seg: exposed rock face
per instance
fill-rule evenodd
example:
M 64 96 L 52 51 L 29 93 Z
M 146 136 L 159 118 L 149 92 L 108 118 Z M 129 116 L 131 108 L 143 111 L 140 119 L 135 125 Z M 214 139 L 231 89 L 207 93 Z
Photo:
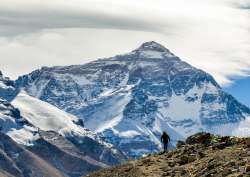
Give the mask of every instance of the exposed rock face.
M 2 133 L 0 133 L 0 171 L 2 172 L 1 176 L 5 177 L 9 176 L 22 177 L 42 177 L 40 176 L 48 177 L 62 177 L 65 176 L 60 173 L 57 169 L 53 167 L 47 162 L 40 158 L 40 157 L 29 151 L 20 145 L 19 145 L 6 135 Z
M 14 81 L 10 80 L 8 77 L 4 77 L 1 71 L 0 72 L 0 98 L 3 98 L 9 101 L 14 98 L 17 93 L 17 90 L 15 88 Z
M 149 155 L 149 156 L 135 161 L 131 161 L 126 164 L 109 169 L 105 169 L 86 176 L 89 177 L 151 177 L 158 177 L 171 176 L 182 177 L 197 176 L 201 177 L 214 176 L 229 176 L 231 177 L 250 176 L 249 159 L 250 161 L 249 153 L 250 147 L 249 138 L 221 137 L 212 135 L 208 133 L 200 133 L 190 137 L 179 147 L 175 150 L 160 154 Z
M 104 163 L 102 163 L 94 159 L 83 152 L 81 152 L 79 148 L 63 137 L 54 132 L 40 132 L 41 137 L 37 139 L 32 146 L 25 146 L 15 143 L 11 138 L 4 134 L 0 133 L 0 171 L 6 172 L 6 176 L 10 174 L 17 177 L 31 177 L 35 176 L 39 177 L 43 176 L 50 177 L 52 176 L 59 177 L 63 176 L 78 177 L 108 166 Z
M 29 94 L 47 102 L 80 118 L 84 121 L 85 127 L 102 136 L 107 141 L 118 147 L 124 152 L 131 157 L 139 157 L 144 154 L 153 152 L 161 149 L 161 144 L 159 140 L 160 135 L 164 130 L 169 133 L 173 144 L 179 140 L 183 140 L 188 136 L 203 130 L 224 135 L 246 135 L 250 134 L 247 122 L 250 116 L 250 109 L 241 104 L 230 95 L 224 92 L 216 82 L 211 75 L 184 62 L 161 45 L 155 42 L 147 42 L 132 52 L 127 54 L 99 60 L 82 65 L 77 65 L 61 67 L 44 67 L 29 74 L 21 77 L 15 82 L 17 87 L 25 89 Z
M 30 151 L 42 158 L 52 166 L 60 171 L 62 175 L 73 177 L 78 177 L 84 174 L 88 174 L 89 173 L 108 166 L 104 163 L 98 161 L 92 158 L 91 155 L 84 152 L 78 147 L 73 144 L 62 136 L 54 132 L 40 132 L 41 137 L 35 141 L 34 145 L 27 147 Z

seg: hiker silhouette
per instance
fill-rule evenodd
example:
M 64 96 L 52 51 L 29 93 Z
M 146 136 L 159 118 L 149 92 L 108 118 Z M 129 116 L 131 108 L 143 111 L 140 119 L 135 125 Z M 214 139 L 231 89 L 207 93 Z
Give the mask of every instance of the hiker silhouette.
M 164 152 L 167 152 L 168 143 L 170 142 L 170 138 L 168 134 L 164 131 L 161 137 L 161 141 L 163 144 L 164 148 Z

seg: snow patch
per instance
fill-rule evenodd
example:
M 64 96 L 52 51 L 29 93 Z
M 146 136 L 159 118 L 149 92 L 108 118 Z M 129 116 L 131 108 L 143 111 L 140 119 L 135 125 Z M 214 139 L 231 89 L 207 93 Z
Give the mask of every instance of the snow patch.
M 124 88 L 125 95 L 113 95 L 107 100 L 105 100 L 105 104 L 103 104 L 104 106 L 99 108 L 98 111 L 95 112 L 91 115 L 92 116 L 85 119 L 85 126 L 89 129 L 95 132 L 99 132 L 109 128 L 111 128 L 115 126 L 122 120 L 123 116 L 123 111 L 125 107 L 129 102 L 130 100 L 131 93 L 129 90 L 127 93 L 126 88 Z
M 73 124 L 72 122 L 73 120 L 77 120 L 77 118 L 64 112 L 48 103 L 39 100 L 35 98 L 30 96 L 23 91 L 22 90 L 12 102 L 13 105 L 18 108 L 21 112 L 22 117 L 26 119 L 32 124 L 37 127 L 38 127 L 43 130 L 46 131 L 52 130 L 57 132 L 62 129 L 69 126 L 73 128 Z
M 128 131 L 121 132 L 119 135 L 121 136 L 119 137 L 132 138 L 138 135 L 142 135 L 136 131 L 132 130 L 128 130 Z
M 109 128 L 112 127 L 116 126 L 122 119 L 123 117 L 123 115 L 121 114 L 113 118 L 110 119 L 112 120 L 107 121 L 103 121 L 102 123 L 103 125 L 98 127 L 95 132 L 97 133 L 100 132 L 104 131 L 104 130 Z
M 18 129 L 14 129 L 14 128 L 7 132 L 6 134 L 12 138 L 13 140 L 19 144 L 22 144 L 28 146 L 32 146 L 34 141 L 38 139 L 40 138 L 38 137 L 40 137 L 36 128 L 32 127 L 25 126 L 24 128 Z
M 162 54 L 164 53 L 160 52 L 151 50 L 147 50 L 140 52 L 141 57 L 149 58 L 162 59 L 163 58 Z
M 5 89 L 15 89 L 11 86 L 8 86 L 4 84 L 4 83 L 0 81 L 0 88 Z
M 236 136 L 245 137 L 249 137 L 250 133 L 250 117 L 246 117 L 246 119 L 242 121 L 238 124 L 238 127 L 234 130 L 232 132 L 233 135 Z
M 12 102 L 13 105 L 19 109 L 23 118 L 24 118 L 30 123 L 36 127 L 42 130 L 47 131 L 54 131 L 66 137 L 72 136 L 73 137 L 78 136 L 80 141 L 81 139 L 80 137 L 88 136 L 90 138 L 95 139 L 96 135 L 82 127 L 75 124 L 74 122 L 78 120 L 78 118 L 61 110 L 54 106 L 33 97 L 29 96 L 26 92 L 23 91 L 22 90 Z
M 18 124 L 17 120 L 13 117 L 5 115 L 2 113 L 0 113 L 0 119 L 1 131 L 11 137 L 15 142 L 28 146 L 33 145 L 33 142 L 37 139 L 40 137 L 35 133 L 37 133 L 37 129 L 33 127 L 25 125 L 26 126 L 22 126 Z

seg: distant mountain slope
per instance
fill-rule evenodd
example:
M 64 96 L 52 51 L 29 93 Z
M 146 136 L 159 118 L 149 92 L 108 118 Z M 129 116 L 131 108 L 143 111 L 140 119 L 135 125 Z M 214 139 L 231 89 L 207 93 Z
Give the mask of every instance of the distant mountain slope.
M 17 177 L 42 177 L 40 176 L 47 177 L 62 177 L 65 176 L 55 168 L 49 164 L 49 163 L 42 159 L 40 157 L 29 151 L 22 146 L 13 141 L 11 138 L 6 135 L 2 133 L 0 133 L 0 172 L 2 172 L 1 176 L 5 177 L 9 177 L 11 175 Z
M 44 67 L 29 74 L 21 77 L 15 82 L 16 87 L 25 89 L 27 93 L 51 104 L 84 120 L 85 127 L 103 136 L 105 140 L 113 144 L 121 149 L 131 157 L 138 157 L 146 153 L 161 150 L 161 144 L 159 140 L 160 134 L 165 130 L 170 134 L 173 144 L 178 140 L 186 137 L 196 132 L 204 130 L 214 133 L 234 135 L 242 135 L 241 133 L 246 131 L 239 130 L 239 126 L 246 122 L 250 116 L 250 109 L 241 104 L 230 95 L 223 91 L 211 75 L 184 62 L 163 46 L 155 42 L 148 42 L 141 45 L 138 49 L 126 54 L 104 59 L 100 59 L 83 65 L 77 65 L 61 67 Z
M 91 157 L 91 154 L 88 154 L 80 148 L 72 143 L 68 140 L 60 135 L 54 132 L 50 131 L 42 132 L 41 130 L 39 139 L 35 141 L 33 146 L 29 146 L 26 148 L 47 162 L 53 167 L 60 171 L 60 173 L 66 176 L 74 177 L 78 177 L 84 174 L 87 174 L 102 168 L 109 167 L 106 164 L 96 160 Z
M 13 102 L 16 107 L 20 104 L 26 108 L 20 108 L 21 112 L 6 101 L 0 99 L 0 118 L 1 136 L 0 140 L 2 157 L 2 163 L 0 160 L 0 170 L 8 177 L 8 173 L 17 176 L 31 177 L 36 176 L 64 176 L 77 177 L 97 170 L 112 165 L 120 163 L 126 159 L 124 155 L 122 154 L 111 145 L 99 140 L 96 135 L 85 129 L 72 124 L 71 120 L 77 118 L 64 113 L 53 106 L 31 97 L 22 92 L 21 92 Z M 47 124 L 44 120 L 45 116 L 58 121 L 55 127 L 42 127 Z M 22 159 L 17 158 L 19 151 L 24 151 L 24 156 Z M 57 120 L 61 115 L 64 120 L 65 124 L 60 124 L 60 121 Z M 53 129 L 56 127 L 60 127 L 60 125 L 64 125 L 63 130 Z M 38 107 L 43 115 L 39 115 L 39 112 L 34 112 Z M 30 161 L 35 158 L 33 163 L 26 163 L 27 158 Z M 50 116 L 54 113 L 62 113 L 60 114 L 54 114 L 55 118 Z M 24 115 L 29 117 L 27 119 L 23 118 Z M 17 147 L 21 150 L 16 150 Z M 28 110 L 30 112 L 24 112 Z
M 23 117 L 29 122 L 36 127 L 44 131 L 54 131 L 59 133 L 65 136 L 70 136 L 71 132 L 73 136 L 79 134 L 79 136 L 92 136 L 94 139 L 94 134 L 87 130 L 83 128 L 83 124 L 81 120 L 78 119 L 78 118 L 63 111 L 50 104 L 33 97 L 29 96 L 28 94 L 23 91 L 21 91 L 15 98 L 11 103 L 14 106 L 19 109 L 22 117 Z
M 83 122 L 76 117 L 65 112 L 47 103 L 32 97 L 21 91 L 17 96 L 13 97 L 11 103 L 3 99 L 7 95 L 2 95 L 0 99 L 0 145 L 1 143 L 0 152 L 1 159 L 0 162 L 0 174 L 3 176 L 16 176 L 31 177 L 36 176 L 40 177 L 62 176 L 78 177 L 108 166 L 118 164 L 126 160 L 126 157 L 112 145 L 105 142 L 96 135 L 83 127 Z M 14 87 L 13 87 L 12 92 L 18 93 Z M 19 152 L 26 152 L 21 155 L 19 159 Z M 5 84 L 0 87 L 5 87 Z
M 30 123 L 40 131 L 51 131 L 56 133 L 54 138 L 56 138 L 56 134 L 63 136 L 71 142 L 77 147 L 79 151 L 94 159 L 104 163 L 102 166 L 117 164 L 125 160 L 125 156 L 111 145 L 101 140 L 100 138 L 90 131 L 83 127 L 82 121 L 78 118 L 63 111 L 45 102 L 35 98 L 28 95 L 22 90 L 15 98 L 11 103 L 20 110 L 21 116 L 23 117 Z M 92 149 L 94 145 L 95 149 Z
M 20 112 L 19 110 L 14 107 L 8 102 L 5 100 L 0 99 L 0 132 L 1 132 L 9 136 L 18 143 L 21 144 L 28 145 L 32 145 L 32 142 L 36 140 L 38 136 L 37 128 L 28 123 L 25 119 L 21 117 Z

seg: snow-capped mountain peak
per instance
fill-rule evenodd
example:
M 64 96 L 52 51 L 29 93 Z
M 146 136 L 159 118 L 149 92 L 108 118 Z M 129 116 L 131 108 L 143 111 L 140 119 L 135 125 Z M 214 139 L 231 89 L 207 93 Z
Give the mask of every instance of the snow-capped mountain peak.
M 135 49 L 139 51 L 148 50 L 153 50 L 161 52 L 169 52 L 169 50 L 162 45 L 154 41 L 151 41 L 143 43 L 138 49 Z
M 162 45 L 154 41 L 149 41 L 151 42 L 146 42 L 141 45 L 140 47 L 133 51 L 134 52 L 138 54 L 140 56 L 146 58 L 152 58 L 161 59 L 175 57 L 173 53 L 172 53 L 166 48 Z
M 17 87 L 25 89 L 28 93 L 41 99 L 84 120 L 86 127 L 95 132 L 101 135 L 109 142 L 115 145 L 121 149 L 131 157 L 138 157 L 145 153 L 149 153 L 153 151 L 157 151 L 162 147 L 159 138 L 162 131 L 167 131 L 174 142 L 199 131 L 209 131 L 213 133 L 226 134 L 232 135 L 232 132 L 237 132 L 240 123 L 250 116 L 250 109 L 241 104 L 230 95 L 224 92 L 211 75 L 184 62 L 160 44 L 151 41 L 143 44 L 139 48 L 128 54 L 102 59 L 88 63 L 84 65 L 79 65 L 60 67 L 42 68 L 19 78 L 16 82 Z

